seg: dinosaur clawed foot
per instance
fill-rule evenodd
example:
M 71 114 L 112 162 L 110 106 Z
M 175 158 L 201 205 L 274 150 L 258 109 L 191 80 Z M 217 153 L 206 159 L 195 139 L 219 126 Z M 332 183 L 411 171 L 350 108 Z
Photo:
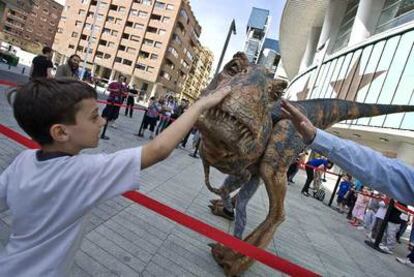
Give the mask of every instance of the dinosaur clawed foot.
M 212 243 L 208 245 L 213 249 L 211 251 L 214 259 L 223 269 L 227 277 L 228 276 L 237 276 L 244 271 L 250 267 L 253 262 L 250 258 L 238 253 L 234 251 L 229 248 L 217 243 Z

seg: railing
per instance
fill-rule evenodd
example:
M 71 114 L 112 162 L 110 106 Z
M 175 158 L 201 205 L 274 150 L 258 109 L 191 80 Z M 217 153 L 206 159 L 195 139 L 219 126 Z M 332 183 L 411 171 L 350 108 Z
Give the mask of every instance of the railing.
M 411 22 L 393 30 L 379 34 L 360 44 L 342 50 L 324 60 L 318 71 L 318 65 L 313 65 L 294 79 L 288 88 L 287 97 L 293 99 L 336 98 L 368 103 L 391 104 L 405 104 L 414 105 L 414 23 Z M 399 129 L 414 130 L 414 115 L 409 113 L 394 114 L 346 121 L 345 123 L 350 124 Z

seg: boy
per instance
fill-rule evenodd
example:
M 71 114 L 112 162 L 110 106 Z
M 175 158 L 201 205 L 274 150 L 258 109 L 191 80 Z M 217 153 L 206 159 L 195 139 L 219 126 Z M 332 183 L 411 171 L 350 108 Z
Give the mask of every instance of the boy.
M 0 253 L 0 276 L 67 276 L 82 238 L 82 232 L 86 214 L 98 203 L 130 190 L 139 189 L 138 179 L 140 171 L 168 157 L 175 147 L 187 133 L 203 111 L 217 104 L 230 92 L 229 87 L 219 88 L 217 92 L 201 99 L 161 134 L 149 143 L 141 147 L 122 150 L 112 154 L 87 155 L 78 153 L 83 149 L 96 147 L 99 140 L 99 134 L 106 121 L 97 113 L 96 92 L 89 86 L 79 81 L 64 79 L 59 80 L 37 79 L 16 90 L 13 105 L 14 115 L 21 128 L 41 145 L 41 150 L 27 150 L 22 152 L 0 176 L 0 212 L 10 208 L 13 221 L 9 241 L 4 251 Z

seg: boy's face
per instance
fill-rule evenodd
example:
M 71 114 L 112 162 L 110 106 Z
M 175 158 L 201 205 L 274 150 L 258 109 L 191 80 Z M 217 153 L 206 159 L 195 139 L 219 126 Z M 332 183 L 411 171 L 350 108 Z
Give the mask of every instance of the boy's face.
M 106 124 L 105 119 L 100 116 L 96 100 L 92 98 L 88 99 L 83 99 L 80 103 L 80 108 L 76 114 L 76 125 L 67 125 L 66 127 L 69 137 L 68 143 L 70 143 L 72 148 L 81 150 L 87 148 L 93 148 L 98 145 L 101 128 Z

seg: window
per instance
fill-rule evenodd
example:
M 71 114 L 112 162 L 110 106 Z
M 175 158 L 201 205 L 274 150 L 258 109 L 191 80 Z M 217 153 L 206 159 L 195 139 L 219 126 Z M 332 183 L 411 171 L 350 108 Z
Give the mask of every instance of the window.
M 165 23 L 169 22 L 170 21 L 170 17 L 166 16 L 165 15 L 162 19 L 162 22 Z
M 104 55 L 104 59 L 110 59 L 111 57 L 111 55 L 106 53 Z
M 58 28 L 57 31 L 57 33 L 63 33 L 63 28 Z M 28 28 L 27 27 L 27 29 L 28 29 Z
M 75 48 L 74 45 L 70 44 L 69 43 L 69 47 L 68 45 L 69 49 L 74 49 Z
M 157 33 L 157 28 L 152 27 L 148 26 L 147 28 L 147 32 L 153 33 Z
M 122 62 L 122 58 L 118 57 L 115 57 L 115 58 L 114 62 L 121 63 Z
M 188 16 L 185 10 L 183 9 L 181 9 L 180 12 L 180 16 L 183 17 L 186 22 L 188 22 Z
M 156 54 L 151 54 L 150 57 L 151 60 L 157 60 L 159 56 Z
M 75 26 L 77 27 L 82 26 L 82 22 L 80 21 L 75 21 Z
M 103 20 L 104 19 L 104 15 L 102 14 L 98 14 L 97 16 L 97 20 Z
M 159 29 L 158 32 L 159 35 L 164 35 L 166 32 L 166 30 L 164 29 Z
M 82 41 L 83 40 L 87 40 L 87 35 L 83 34 L 81 36 Z
M 414 1 L 410 0 L 386 0 L 377 25 L 376 34 L 392 28 L 396 27 L 405 23 L 413 20 L 414 14 Z
M 82 9 L 80 9 L 78 13 L 78 14 L 82 16 L 86 14 L 86 11 Z
M 146 64 L 140 63 L 136 63 L 135 68 L 137 68 L 139 70 L 145 70 L 146 66 Z
M 126 10 L 125 7 L 119 7 L 118 12 L 123 13 L 125 13 Z
M 118 6 L 116 5 L 111 4 L 109 10 L 116 11 L 118 10 Z
M 132 65 L 132 61 L 125 59 L 124 59 L 122 63 L 126 65 L 131 66 Z
M 158 21 L 161 21 L 161 15 L 153 14 L 151 14 L 150 19 Z
M 153 46 L 154 41 L 149 39 L 144 39 L 143 44 L 149 46 Z
M 115 20 L 116 19 L 112 16 L 108 16 L 107 18 L 107 22 L 114 22 Z
M 172 4 L 167 4 L 166 9 L 169 10 L 173 10 L 174 9 L 174 5 Z
M 157 41 L 154 43 L 154 47 L 157 48 L 161 48 L 162 44 L 163 43 Z
M 76 32 L 72 32 L 72 33 L 71 37 L 76 38 L 77 38 L 79 34 Z
M 126 27 L 133 27 L 133 25 L 134 23 L 130 21 L 127 21 L 126 23 Z
M 171 78 L 170 74 L 164 71 L 161 71 L 160 74 L 160 76 L 168 80 L 171 80 Z
M 131 35 L 130 38 L 131 41 L 139 42 L 140 41 L 140 37 L 135 35 Z
M 123 39 L 129 39 L 130 35 L 127 33 L 123 33 L 122 36 Z
M 122 19 L 118 18 L 115 19 L 115 24 L 120 25 L 121 25 Z
M 108 28 L 103 28 L 102 32 L 104 33 L 102 34 L 110 34 L 111 32 L 112 31 Z
M 336 40 L 333 48 L 334 50 L 338 50 L 342 48 L 347 46 L 349 41 L 353 25 L 358 8 L 359 1 L 357 0 L 352 0 L 348 2 L 344 17 L 340 26 Z
M 134 54 L 136 51 L 136 49 L 132 47 L 127 47 L 126 52 L 132 54 Z
M 152 73 L 154 71 L 154 67 L 148 66 L 147 65 L 146 71 L 150 73 Z
M 174 48 L 170 46 L 169 48 L 168 46 L 168 52 L 169 52 L 174 55 L 177 59 L 178 57 L 178 53 L 175 48 Z
M 165 3 L 158 1 L 157 2 L 156 0 L 155 5 L 154 7 L 158 9 L 164 9 L 165 7 Z
M 142 18 L 146 18 L 148 14 L 148 13 L 143 11 L 139 11 L 138 13 L 138 17 Z
M 137 16 L 138 14 L 138 10 L 134 9 L 131 9 L 130 14 L 131 15 Z
M 112 30 L 111 33 L 112 36 L 118 36 L 118 31 L 114 30 Z
M 139 54 L 139 58 L 141 58 L 145 59 L 149 57 L 150 55 L 150 53 L 144 51 L 140 51 Z
M 115 43 L 113 42 L 108 42 L 107 47 L 114 47 L 115 45 Z
M 142 4 L 145 5 L 150 6 L 152 3 L 152 1 L 150 0 L 142 0 Z
M 140 30 L 144 28 L 144 25 L 139 23 L 135 23 L 134 26 L 135 29 L 139 29 Z

